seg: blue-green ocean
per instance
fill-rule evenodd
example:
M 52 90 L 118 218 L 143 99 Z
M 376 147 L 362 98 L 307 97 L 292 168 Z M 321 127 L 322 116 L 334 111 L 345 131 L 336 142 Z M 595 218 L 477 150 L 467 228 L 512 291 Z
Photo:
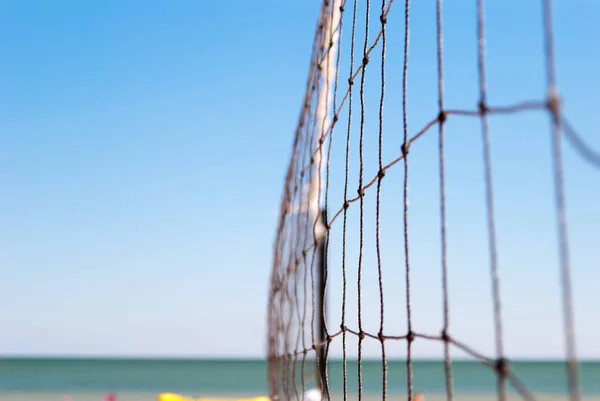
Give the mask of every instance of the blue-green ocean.
M 267 364 L 265 360 L 169 360 L 147 359 L 54 359 L 12 358 L 0 360 L 0 392 L 100 392 L 105 391 L 128 392 L 193 392 L 197 394 L 268 395 Z M 567 379 L 565 363 L 553 362 L 513 362 L 511 366 L 522 382 L 534 393 L 563 394 L 567 393 Z M 452 363 L 455 393 L 474 394 L 491 394 L 496 392 L 496 382 L 494 373 L 480 363 L 459 361 Z M 444 393 L 445 387 L 443 363 L 438 361 L 415 361 L 414 366 L 414 387 L 416 392 L 431 393 Z M 580 366 L 581 389 L 585 395 L 600 395 L 600 362 L 583 362 Z M 381 361 L 363 361 L 363 390 L 365 394 L 377 394 L 381 392 Z M 388 361 L 388 393 L 406 393 L 406 365 L 404 361 Z M 329 362 L 329 379 L 332 392 L 341 392 L 343 387 L 342 362 L 334 360 Z M 354 394 L 357 390 L 357 361 L 348 361 L 348 391 Z M 311 373 L 307 367 L 307 376 Z

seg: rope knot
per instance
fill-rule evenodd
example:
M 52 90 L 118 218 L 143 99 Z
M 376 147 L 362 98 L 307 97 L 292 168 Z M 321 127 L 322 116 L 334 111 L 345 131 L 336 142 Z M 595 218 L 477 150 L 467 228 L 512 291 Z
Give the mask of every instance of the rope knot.
M 409 152 L 409 147 L 410 147 L 409 143 L 404 143 L 401 147 L 401 149 L 403 157 L 407 157 Z
M 479 103 L 478 106 L 479 114 L 482 115 L 486 114 L 489 110 L 489 108 L 485 102 L 486 101 L 482 99 Z
M 552 115 L 554 121 L 557 121 L 559 116 L 560 110 L 560 101 L 556 93 L 552 92 L 548 101 L 547 106 L 549 110 Z
M 505 377 L 508 375 L 508 364 L 506 359 L 504 358 L 499 358 L 496 362 L 494 367 L 497 372 L 500 376 Z
M 447 120 L 448 116 L 446 112 L 442 110 L 439 114 L 438 117 L 438 121 L 442 124 Z

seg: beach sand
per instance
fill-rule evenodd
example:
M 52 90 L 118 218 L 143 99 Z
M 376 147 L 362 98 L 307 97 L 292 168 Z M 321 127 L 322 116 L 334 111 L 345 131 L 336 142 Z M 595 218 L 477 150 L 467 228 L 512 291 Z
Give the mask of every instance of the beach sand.
M 21 392 L 17 393 L 0 394 L 0 401 L 64 401 L 64 393 L 42 392 Z M 124 392 L 122 393 L 117 393 L 117 401 L 157 401 L 158 397 L 158 393 L 130 392 Z M 107 392 L 87 392 L 85 393 L 70 393 L 73 401 L 103 401 Z M 497 395 L 493 394 L 475 395 L 471 394 L 467 395 L 455 394 L 455 401 L 497 401 Z M 535 399 L 541 401 L 564 401 L 569 400 L 567 396 L 541 394 L 535 394 Z M 424 393 L 425 401 L 446 401 L 445 395 L 439 394 L 430 394 Z M 406 401 L 406 396 L 394 394 L 387 397 L 387 401 Z M 240 399 L 259 396 L 259 394 L 244 396 L 227 396 L 219 395 L 214 398 Z M 363 395 L 363 401 L 381 401 L 381 395 Z M 582 397 L 582 401 L 600 401 L 600 396 L 589 396 L 587 397 Z M 506 401 L 523 401 L 521 397 L 514 395 L 508 395 Z M 343 397 L 337 394 L 332 394 L 332 401 L 341 401 Z M 349 395 L 348 401 L 358 401 L 357 395 Z

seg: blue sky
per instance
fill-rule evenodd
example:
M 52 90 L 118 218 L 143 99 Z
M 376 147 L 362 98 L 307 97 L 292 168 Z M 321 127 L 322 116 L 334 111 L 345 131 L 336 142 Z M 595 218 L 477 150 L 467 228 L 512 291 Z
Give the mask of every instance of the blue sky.
M 99 1 L 30 1 L 3 1 L 0 12 L 0 229 L 0 354 L 195 356 L 260 356 L 264 354 L 267 292 L 273 243 L 284 176 L 303 96 L 319 2 L 315 0 L 297 2 Z M 561 319 L 547 115 L 540 113 L 491 119 L 501 273 L 508 354 L 520 357 L 554 357 L 562 355 Z M 460 340 L 490 354 L 493 349 L 479 126 L 477 120 L 460 119 L 448 123 L 449 250 L 452 330 Z M 489 102 L 498 105 L 544 97 L 540 2 L 510 1 L 488 7 Z M 594 201 L 600 193 L 600 174 L 565 144 L 565 153 L 579 355 L 600 358 L 600 328 L 594 315 L 599 280 L 597 234 L 600 212 Z M 599 149 L 595 96 L 600 90 L 600 54 L 594 50 L 600 3 L 582 0 L 555 3 L 559 83 L 570 121 L 593 148 Z M 411 161 L 411 241 L 413 246 L 415 324 L 420 331 L 437 334 L 441 326 L 436 145 L 434 132 L 415 145 Z M 477 100 L 474 1 L 445 6 L 447 107 L 474 109 Z M 414 5 L 409 92 L 410 132 L 415 132 L 436 114 L 434 4 Z M 386 176 L 383 234 L 387 302 L 386 325 L 393 334 L 404 331 L 401 237 L 401 168 L 401 164 Z M 402 4 L 396 3 L 389 17 L 385 161 L 398 156 L 401 134 Z M 370 112 L 366 177 L 376 173 L 378 68 L 370 69 Z M 366 247 L 365 308 L 373 308 L 365 323 L 377 327 L 379 317 L 373 246 Z M 333 143 L 332 210 L 341 206 L 344 143 L 341 129 Z M 339 241 L 332 245 L 332 280 L 330 306 L 332 327 L 339 325 Z M 417 344 L 418 356 L 439 356 L 441 348 L 435 344 Z M 370 195 L 367 220 L 368 238 L 373 239 L 374 195 Z M 348 31 L 344 31 L 342 54 L 348 59 Z M 390 345 L 391 354 L 401 356 L 403 346 Z M 377 355 L 377 344 L 366 345 L 369 354 Z M 353 240 L 357 239 L 355 207 Z

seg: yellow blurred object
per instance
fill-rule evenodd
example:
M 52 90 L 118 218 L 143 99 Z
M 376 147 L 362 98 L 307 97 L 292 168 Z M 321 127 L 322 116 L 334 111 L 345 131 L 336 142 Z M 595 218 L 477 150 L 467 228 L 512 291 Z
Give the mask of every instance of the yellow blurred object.
M 158 401 L 270 401 L 269 397 L 260 397 L 241 399 L 214 398 L 201 398 L 195 399 L 175 394 L 169 393 L 164 393 L 159 395 Z
M 186 397 L 180 395 L 169 393 L 164 393 L 159 395 L 158 400 L 159 401 L 194 401 L 192 398 Z

